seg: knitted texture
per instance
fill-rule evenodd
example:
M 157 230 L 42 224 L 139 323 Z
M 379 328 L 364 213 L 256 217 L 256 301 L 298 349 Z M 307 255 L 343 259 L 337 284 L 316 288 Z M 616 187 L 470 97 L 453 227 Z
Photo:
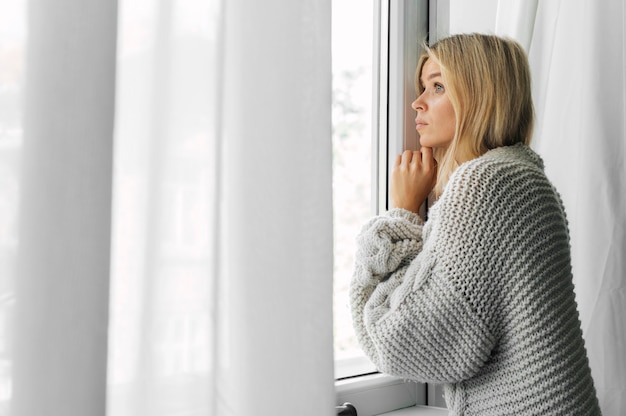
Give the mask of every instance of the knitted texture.
M 429 218 L 425 224 L 416 214 L 400 209 L 394 209 L 369 221 L 358 236 L 355 271 L 351 284 L 351 303 L 354 326 L 363 350 L 382 372 L 422 382 L 446 383 L 444 390 L 450 415 L 599 415 L 600 411 L 584 345 L 572 280 L 568 227 L 562 202 L 545 175 L 541 158 L 527 146 L 516 145 L 492 150 L 481 157 L 463 164 L 455 171 L 440 198 L 429 211 Z

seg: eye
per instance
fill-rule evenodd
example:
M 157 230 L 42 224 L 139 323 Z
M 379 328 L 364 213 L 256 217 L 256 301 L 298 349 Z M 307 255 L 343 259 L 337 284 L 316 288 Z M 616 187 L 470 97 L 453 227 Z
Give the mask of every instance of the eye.
M 435 93 L 443 93 L 445 90 L 443 86 L 444 85 L 438 84 L 440 83 L 435 83 L 433 87 Z

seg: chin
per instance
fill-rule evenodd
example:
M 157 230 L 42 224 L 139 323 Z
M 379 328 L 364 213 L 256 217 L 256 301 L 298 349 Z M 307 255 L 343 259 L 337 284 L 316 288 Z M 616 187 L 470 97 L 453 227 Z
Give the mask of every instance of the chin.
M 429 140 L 429 138 L 421 138 L 420 136 L 419 142 L 421 146 L 425 147 L 429 147 L 435 149 L 444 149 L 448 147 L 450 145 L 451 141 Z
M 438 144 L 438 143 L 431 141 L 433 140 L 429 140 L 426 138 L 424 139 L 420 138 L 419 142 L 421 146 L 435 148 L 440 147 Z

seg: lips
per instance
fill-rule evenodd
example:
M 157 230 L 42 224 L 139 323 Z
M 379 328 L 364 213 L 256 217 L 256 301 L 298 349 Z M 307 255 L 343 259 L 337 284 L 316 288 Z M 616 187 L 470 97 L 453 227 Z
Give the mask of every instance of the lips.
M 416 119 L 415 121 L 416 125 L 416 129 L 418 130 L 423 127 L 428 125 L 427 123 L 420 119 Z

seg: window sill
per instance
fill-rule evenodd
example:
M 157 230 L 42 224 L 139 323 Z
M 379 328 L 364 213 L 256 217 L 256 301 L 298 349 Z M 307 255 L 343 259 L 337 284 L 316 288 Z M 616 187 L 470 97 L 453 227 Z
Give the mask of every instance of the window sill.
M 354 355 L 338 356 L 335 353 L 335 379 L 343 379 L 351 376 L 355 374 L 370 374 L 376 372 L 376 368 L 373 363 L 363 355 Z
M 443 408 L 430 407 L 424 406 L 416 406 L 398 410 L 378 415 L 381 416 L 448 416 L 448 410 Z
M 374 416 L 384 414 L 398 409 L 414 407 L 426 403 L 426 393 L 424 384 L 405 381 L 401 378 L 380 374 L 374 374 L 335 382 L 338 404 L 349 402 L 355 406 L 360 416 Z

